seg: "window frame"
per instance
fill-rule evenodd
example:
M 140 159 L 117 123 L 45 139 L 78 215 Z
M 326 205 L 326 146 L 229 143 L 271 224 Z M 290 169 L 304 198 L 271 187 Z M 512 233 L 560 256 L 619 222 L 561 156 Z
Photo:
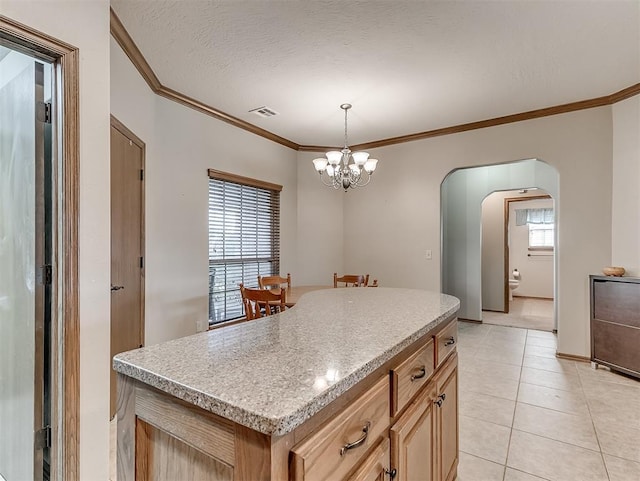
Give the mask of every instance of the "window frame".
M 553 251 L 555 246 L 555 224 L 541 224 L 527 223 L 528 233 L 528 251 Z M 551 239 L 552 245 L 531 245 L 531 238 L 532 226 L 545 226 L 543 227 L 536 227 L 532 230 L 545 231 L 551 231 Z
M 209 283 L 209 326 L 215 326 L 244 319 L 244 309 L 240 316 L 228 316 L 226 303 L 229 296 L 240 295 L 238 285 L 231 288 L 227 277 L 229 267 L 234 266 L 241 271 L 241 282 L 250 287 L 257 284 L 257 276 L 249 278 L 244 276 L 253 274 L 243 272 L 246 266 L 253 270 L 257 269 L 258 275 L 271 275 L 279 273 L 280 251 L 279 241 L 280 237 L 280 194 L 282 190 L 281 185 L 212 169 L 208 169 L 208 231 L 207 231 L 209 250 L 208 259 Z M 270 238 L 269 242 L 270 250 L 270 255 L 266 257 L 258 255 L 254 257 L 249 256 L 245 257 L 242 253 L 244 242 L 240 241 L 240 255 L 218 258 L 211 258 L 212 226 L 212 198 L 214 186 L 213 181 L 223 182 L 223 190 L 226 184 L 236 184 L 240 186 L 238 193 L 242 194 L 242 187 L 257 189 L 255 198 L 269 196 L 268 206 L 269 212 Z M 215 266 L 223 266 L 225 278 L 223 289 L 216 289 L 212 283 L 212 271 Z M 224 315 L 218 320 L 214 312 L 213 300 L 216 293 L 224 293 L 225 300 Z M 260 270 L 267 263 L 270 267 L 265 273 Z M 235 205 L 242 208 L 242 199 Z M 263 229 L 266 224 L 262 218 L 261 225 Z M 257 253 L 259 247 L 256 243 L 255 248 Z M 242 214 L 240 220 L 244 224 Z M 256 218 L 256 226 L 260 221 Z M 235 239 L 242 239 L 241 235 Z

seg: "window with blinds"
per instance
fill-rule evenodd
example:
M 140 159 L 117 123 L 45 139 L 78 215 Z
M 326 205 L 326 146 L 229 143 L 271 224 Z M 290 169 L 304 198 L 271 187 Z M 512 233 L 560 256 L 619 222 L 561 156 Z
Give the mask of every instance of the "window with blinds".
M 209 170 L 208 225 L 209 247 L 209 319 L 211 324 L 244 317 L 239 285 L 240 281 L 247 287 L 257 287 L 257 277 L 278 274 L 280 254 L 279 239 L 280 215 L 280 196 L 281 186 L 217 171 Z
M 547 250 L 553 249 L 554 245 L 554 224 L 528 224 L 529 230 L 529 249 L 532 250 L 538 249 Z

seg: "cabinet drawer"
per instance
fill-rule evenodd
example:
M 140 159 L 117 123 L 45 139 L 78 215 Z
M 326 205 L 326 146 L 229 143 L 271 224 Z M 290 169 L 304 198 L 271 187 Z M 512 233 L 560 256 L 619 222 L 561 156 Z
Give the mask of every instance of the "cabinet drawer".
M 384 438 L 365 460 L 361 464 L 353 474 L 348 477 L 347 481 L 381 481 L 391 479 L 388 477 L 390 458 L 390 443 L 388 439 Z
M 598 280 L 593 281 L 593 318 L 596 319 L 640 328 L 640 283 L 635 283 L 618 281 Z
M 435 355 L 434 342 L 431 338 L 426 345 L 422 347 L 415 353 L 396 368 L 391 371 L 392 389 L 392 416 L 401 411 L 420 389 L 425 385 L 432 375 L 435 369 L 434 362 Z
M 458 339 L 457 326 L 457 319 L 456 319 L 435 335 L 436 367 L 440 366 L 445 359 L 449 356 L 449 354 L 455 350 Z
M 390 398 L 388 377 L 384 376 L 371 388 L 347 407 L 344 411 L 292 449 L 291 464 L 291 481 L 301 481 L 340 480 L 356 465 L 372 445 L 376 443 L 389 426 Z
M 624 326 L 618 324 L 594 320 L 591 325 L 592 333 L 592 356 L 595 361 L 602 361 L 609 365 L 612 365 L 627 371 L 633 371 L 637 377 L 640 372 L 640 354 L 638 348 L 640 345 L 640 328 Z

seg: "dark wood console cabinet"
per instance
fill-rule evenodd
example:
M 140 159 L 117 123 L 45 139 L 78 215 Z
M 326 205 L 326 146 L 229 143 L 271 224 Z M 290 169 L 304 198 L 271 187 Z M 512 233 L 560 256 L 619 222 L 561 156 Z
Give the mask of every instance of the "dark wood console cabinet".
M 591 334 L 591 362 L 606 366 L 614 370 L 640 378 L 640 278 L 599 276 L 590 275 L 590 312 Z

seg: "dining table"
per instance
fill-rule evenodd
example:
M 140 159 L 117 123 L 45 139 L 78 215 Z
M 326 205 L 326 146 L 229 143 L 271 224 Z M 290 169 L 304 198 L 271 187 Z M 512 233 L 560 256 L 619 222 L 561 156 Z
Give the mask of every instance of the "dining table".
M 335 286 L 327 285 L 303 285 L 301 286 L 290 286 L 285 289 L 286 293 L 285 300 L 285 305 L 288 307 L 293 307 L 297 303 L 301 296 L 309 292 L 326 289 L 333 289 Z M 278 292 L 278 289 L 274 289 L 274 291 Z

